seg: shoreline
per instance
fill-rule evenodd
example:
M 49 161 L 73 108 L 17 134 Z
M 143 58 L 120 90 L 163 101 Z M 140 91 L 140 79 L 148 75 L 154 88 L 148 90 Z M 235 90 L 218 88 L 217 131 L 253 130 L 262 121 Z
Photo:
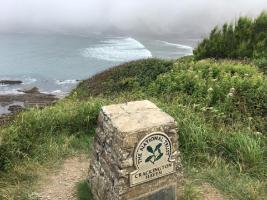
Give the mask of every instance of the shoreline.
M 35 107 L 40 108 L 51 105 L 58 101 L 60 98 L 52 94 L 48 94 L 39 92 L 38 88 L 35 87 L 29 90 L 23 91 L 20 91 L 24 93 L 20 94 L 8 94 L 0 95 L 0 126 L 6 123 L 17 113 L 27 109 Z

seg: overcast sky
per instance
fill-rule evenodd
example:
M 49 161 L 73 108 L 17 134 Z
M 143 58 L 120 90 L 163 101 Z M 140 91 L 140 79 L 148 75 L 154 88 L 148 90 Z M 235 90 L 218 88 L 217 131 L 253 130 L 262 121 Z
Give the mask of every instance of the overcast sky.
M 184 32 L 193 30 L 198 33 L 203 33 L 211 29 L 214 25 L 233 20 L 241 15 L 247 15 L 254 16 L 260 13 L 262 10 L 267 9 L 267 0 L 0 0 L 0 32 L 50 31 L 50 32 L 62 30 L 82 32 L 86 30 L 96 30 L 101 31 L 111 29 L 116 29 L 125 32 L 144 32 L 156 34 L 164 34 L 176 32 Z

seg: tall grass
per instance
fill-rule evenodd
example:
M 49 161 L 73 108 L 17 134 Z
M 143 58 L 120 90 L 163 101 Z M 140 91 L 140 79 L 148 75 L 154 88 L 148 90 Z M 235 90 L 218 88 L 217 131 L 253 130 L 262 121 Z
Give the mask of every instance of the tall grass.
M 93 99 L 89 101 L 83 102 L 74 99 L 62 100 L 54 106 L 45 108 L 41 110 L 35 109 L 19 114 L 11 125 L 1 128 L 0 133 L 1 142 L 0 147 L 0 199 L 30 199 L 29 193 L 34 189 L 34 184 L 37 179 L 46 168 L 50 168 L 62 160 L 67 156 L 73 155 L 84 152 L 88 153 L 89 145 L 91 139 L 94 134 L 94 129 L 96 124 L 98 113 L 104 102 L 102 99 Z
M 208 60 L 196 61 L 191 56 L 174 61 L 167 61 L 152 59 L 132 62 L 115 67 L 81 83 L 72 93 L 69 97 L 54 106 L 39 110 L 35 109 L 19 114 L 13 123 L 0 130 L 0 171 L 0 198 L 7 199 L 27 199 L 29 193 L 34 189 L 33 184 L 38 176 L 38 169 L 45 168 L 58 160 L 62 160 L 68 155 L 83 151 L 87 151 L 91 136 L 93 136 L 99 110 L 102 105 L 145 99 L 151 100 L 176 119 L 179 129 L 179 141 L 183 164 L 190 179 L 209 183 L 230 199 L 260 199 L 266 195 L 265 189 L 267 174 L 267 143 L 266 134 L 267 85 L 266 76 L 257 69 L 254 65 L 237 61 L 221 60 Z M 195 186 L 187 185 L 184 190 L 184 199 L 199 198 L 200 194 Z M 84 195 L 84 183 L 78 188 L 82 199 Z
M 69 136 L 67 141 L 61 141 L 65 146 L 71 143 L 72 138 L 78 137 L 82 134 L 87 133 L 93 133 L 99 110 L 101 106 L 101 101 L 94 100 L 86 102 L 72 101 L 67 101 L 59 102 L 56 106 L 50 107 L 40 110 L 34 109 L 30 111 L 22 113 L 18 116 L 13 124 L 1 130 L 0 163 L 0 169 L 5 170 L 12 168 L 13 164 L 22 159 L 33 157 L 37 160 L 42 161 L 47 154 L 50 147 L 46 145 L 53 142 L 54 139 L 63 140 L 66 138 L 60 135 Z M 53 140 L 50 140 L 52 136 Z M 42 148 L 47 148 L 46 150 Z

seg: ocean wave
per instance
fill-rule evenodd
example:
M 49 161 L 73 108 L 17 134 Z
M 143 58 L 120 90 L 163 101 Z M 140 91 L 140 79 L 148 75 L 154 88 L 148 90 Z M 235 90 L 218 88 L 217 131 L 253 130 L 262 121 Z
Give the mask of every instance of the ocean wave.
M 85 57 L 91 57 L 103 60 L 118 62 L 122 62 L 134 60 L 139 59 L 152 57 L 152 55 L 150 51 L 145 48 L 145 46 L 138 41 L 132 38 L 117 38 L 115 39 L 111 39 L 102 41 L 101 44 L 95 45 L 91 47 L 87 48 L 82 51 L 82 55 Z
M 40 91 L 41 93 L 46 94 L 50 94 L 54 95 L 59 98 L 62 98 L 69 94 L 69 92 L 65 92 L 59 89 L 51 91 L 43 91 L 45 90 Z
M 36 78 L 28 77 L 23 77 L 22 80 L 24 85 L 32 84 L 36 82 L 38 80 Z
M 23 94 L 25 93 L 17 91 L 20 89 L 10 89 L 8 90 L 0 90 L 0 95 L 12 95 Z
M 63 98 L 64 97 L 68 94 L 70 93 L 66 92 L 65 92 L 61 90 L 56 90 L 52 91 L 48 94 L 52 94 L 59 98 Z
M 56 80 L 56 84 L 60 85 L 71 84 L 75 84 L 79 82 L 78 80 Z
M 60 90 L 59 90 L 55 90 L 50 93 L 55 94 L 60 94 L 64 92 Z
M 169 46 L 173 46 L 183 49 L 187 49 L 193 51 L 193 48 L 189 46 L 180 44 L 172 43 L 164 41 L 159 40 L 160 42 L 164 44 Z

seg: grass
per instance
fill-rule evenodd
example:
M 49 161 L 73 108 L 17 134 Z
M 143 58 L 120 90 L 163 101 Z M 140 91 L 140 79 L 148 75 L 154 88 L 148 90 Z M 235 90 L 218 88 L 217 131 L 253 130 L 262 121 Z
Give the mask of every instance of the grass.
M 66 157 L 83 153 L 88 153 L 88 146 L 94 133 L 94 129 L 96 125 L 96 121 L 100 107 L 104 102 L 100 99 L 95 99 L 91 101 L 82 102 L 72 99 L 67 99 L 58 103 L 54 106 L 45 108 L 41 110 L 35 109 L 19 114 L 13 123 L 1 129 L 0 134 L 1 141 L 0 146 L 0 199 L 28 199 L 30 194 L 35 188 L 36 180 L 41 177 L 45 171 L 59 165 Z
M 187 57 L 178 60 L 163 73 L 154 72 L 159 75 L 142 86 L 143 81 L 132 75 L 120 76 L 120 73 L 125 74 L 131 64 L 133 68 L 136 62 L 129 63 L 103 73 L 83 82 L 73 93 L 77 98 L 84 99 L 91 97 L 103 97 L 115 103 L 144 99 L 148 99 L 155 103 L 161 108 L 175 118 L 178 123 L 180 148 L 187 173 L 196 170 L 196 174 L 192 173 L 190 178 L 209 183 L 220 191 L 226 198 L 235 199 L 260 199 L 267 194 L 263 189 L 266 185 L 266 154 L 266 101 L 267 87 L 266 76 L 255 66 L 247 62 L 224 60 L 206 60 L 196 61 L 191 57 Z M 129 87 L 124 91 L 124 85 L 119 85 L 125 78 L 138 87 Z M 97 80 L 102 82 L 101 88 L 94 88 L 91 93 L 91 83 Z M 86 96 L 80 91 L 87 91 Z M 185 196 L 189 195 L 185 189 Z M 117 78 L 113 78 L 115 73 Z
M 267 185 L 266 179 L 259 179 L 252 176 L 248 173 L 244 172 L 240 170 L 234 165 L 227 163 L 219 158 L 214 158 L 214 164 L 208 165 L 207 164 L 206 169 L 202 168 L 194 171 L 191 176 L 198 180 L 209 183 L 216 188 L 218 188 L 220 192 L 224 194 L 225 198 L 230 199 L 240 199 L 261 200 L 265 199 L 266 195 L 266 183 Z
M 184 199 L 182 200 L 199 200 L 203 198 L 203 191 L 201 190 L 199 185 L 193 182 L 189 182 L 185 184 L 183 192 L 184 193 L 182 198 Z
M 108 70 L 80 83 L 70 96 L 53 106 L 39 110 L 35 109 L 19 114 L 13 122 L 0 130 L 0 199 L 28 199 L 30 193 L 35 190 L 34 184 L 41 176 L 42 171 L 48 170 L 65 158 L 88 150 L 88 145 L 94 133 L 98 113 L 101 106 L 113 103 L 119 103 L 136 100 L 147 99 L 153 102 L 176 119 L 179 129 L 179 140 L 183 163 L 188 179 L 192 181 L 185 185 L 183 192 L 184 199 L 202 199 L 201 183 L 208 183 L 222 193 L 226 199 L 263 199 L 267 194 L 266 188 L 267 166 L 266 136 L 267 84 L 266 76 L 254 65 L 246 62 L 223 60 L 205 60 L 197 61 L 192 57 L 186 57 L 175 61 L 167 61 L 156 59 L 141 60 L 124 64 Z M 85 182 L 81 182 L 77 187 L 78 194 L 81 199 L 88 199 L 88 190 Z
M 80 182 L 77 186 L 77 189 L 78 193 L 77 191 L 78 200 L 93 200 L 92 195 L 90 192 L 89 187 L 88 189 L 88 185 L 86 181 L 82 181 L 84 182 Z

